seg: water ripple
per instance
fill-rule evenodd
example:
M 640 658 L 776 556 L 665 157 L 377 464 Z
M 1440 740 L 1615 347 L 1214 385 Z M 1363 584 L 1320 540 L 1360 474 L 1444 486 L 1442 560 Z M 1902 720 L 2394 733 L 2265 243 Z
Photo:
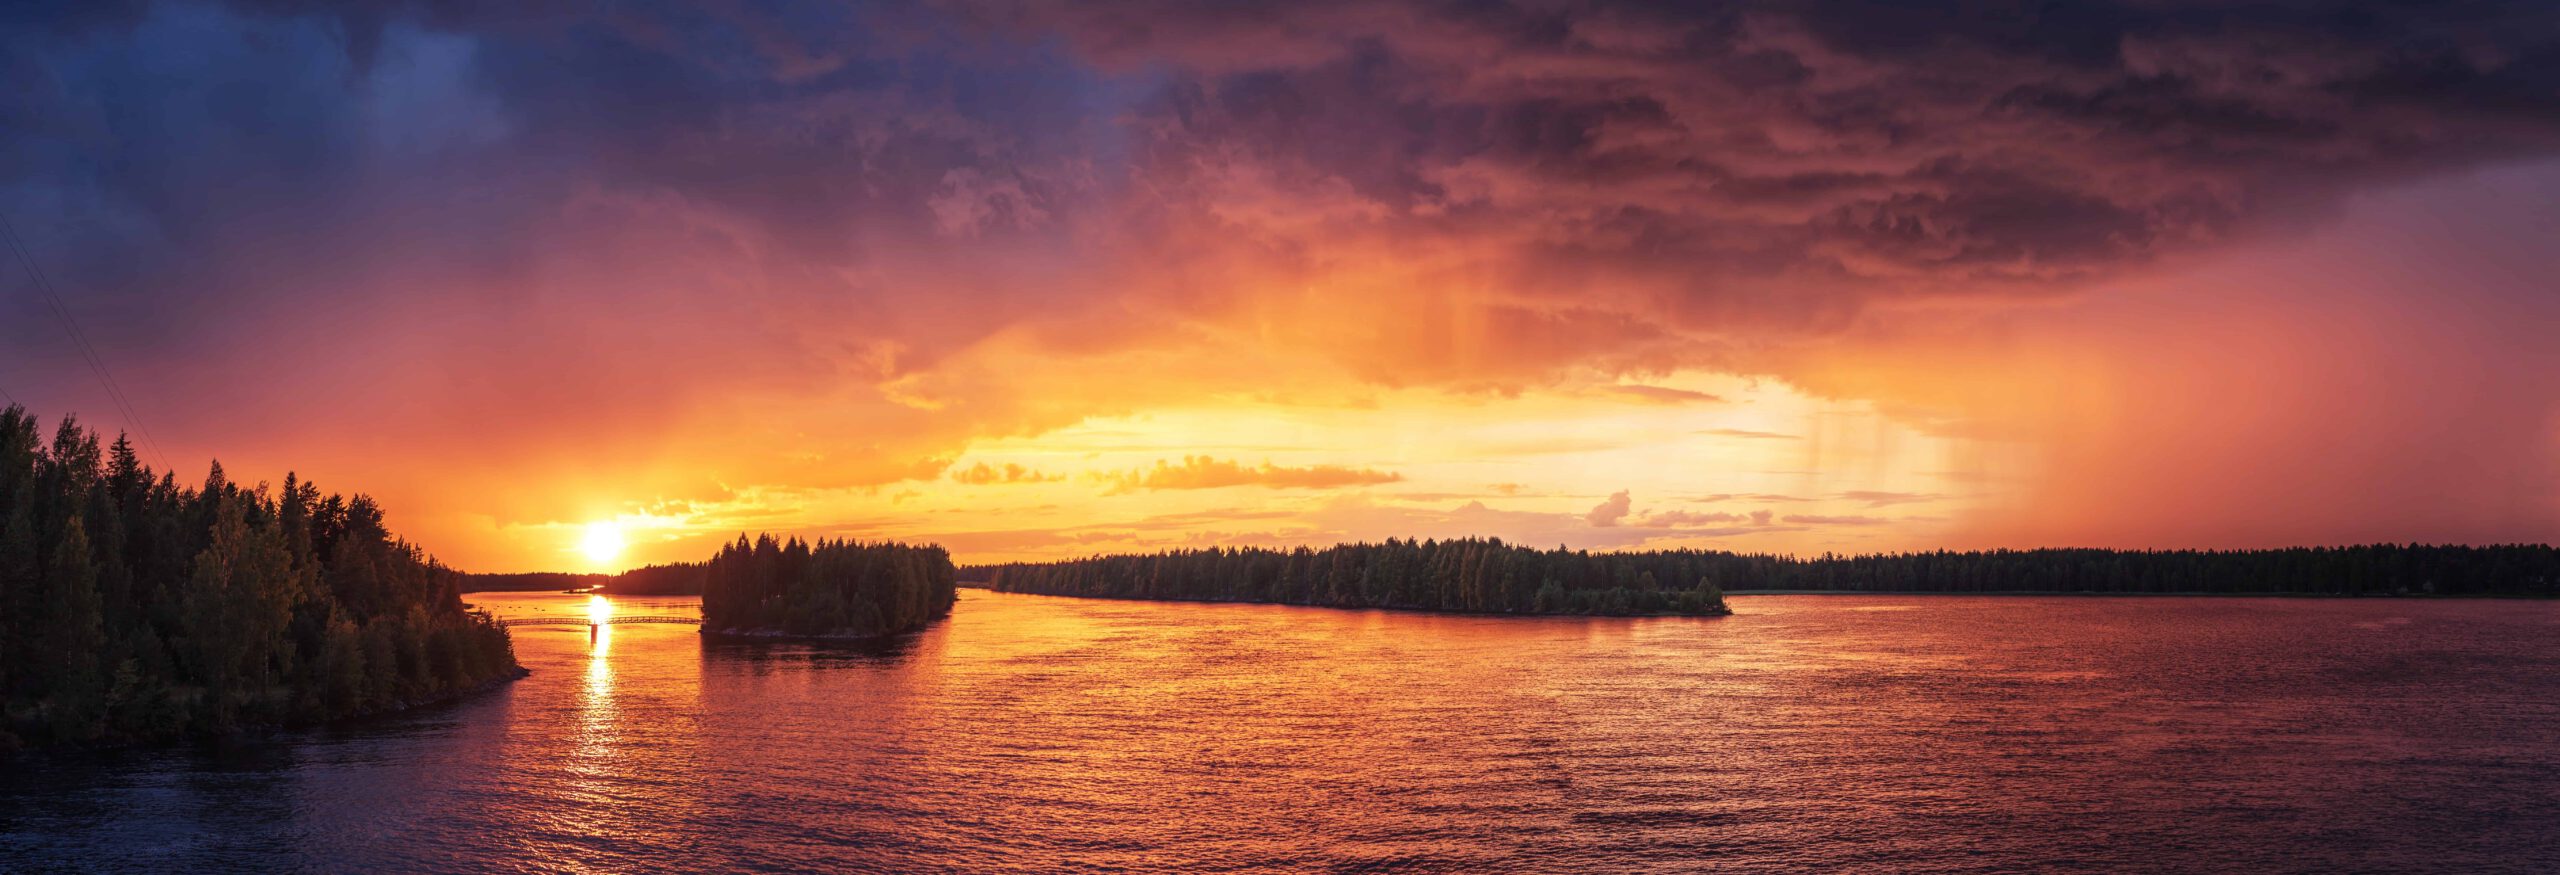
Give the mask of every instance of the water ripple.
M 884 872 L 2239 871 L 2549 871 L 2560 867 L 2559 647 L 2548 634 L 2560 605 L 2508 602 L 1781 596 L 1737 598 L 1739 616 L 1721 619 L 1508 619 L 1230 605 L 1087 601 L 969 592 L 949 623 L 887 645 L 704 644 L 686 629 L 645 626 L 517 637 L 533 678 L 452 708 L 233 748 L 29 760 L 0 791 L 0 871 Z M 474 596 L 502 613 L 567 609 L 550 595 Z

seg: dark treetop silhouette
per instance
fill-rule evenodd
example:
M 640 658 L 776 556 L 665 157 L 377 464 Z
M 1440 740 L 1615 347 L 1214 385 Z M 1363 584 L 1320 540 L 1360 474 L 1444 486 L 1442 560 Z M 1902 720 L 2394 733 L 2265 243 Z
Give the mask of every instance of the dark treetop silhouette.
M 1543 551 L 1507 545 L 1497 539 L 1419 541 L 1390 539 L 1382 544 L 1351 544 L 1316 550 L 1221 549 L 1100 557 L 1056 563 L 971 566 L 964 576 L 1000 591 L 1085 596 L 1263 602 L 1342 607 L 1377 607 L 1475 612 L 1623 615 L 1660 614 L 1715 615 L 1727 613 L 1721 590 L 1704 563 L 1660 561 L 1661 554 Z
M 751 541 L 743 535 L 707 562 L 702 593 L 703 629 L 707 635 L 779 635 L 840 638 L 874 637 L 916 630 L 949 613 L 956 599 L 953 564 L 942 547 L 844 541 L 779 541 L 765 534 Z
M 1218 549 L 967 567 L 962 577 L 1000 591 L 1080 596 L 1262 602 L 1309 605 L 1550 614 L 1723 613 L 1722 591 L 2170 593 L 2376 595 L 2560 596 L 2560 551 L 2548 545 L 2455 546 L 2391 545 L 2234 551 L 2130 551 L 2079 549 L 1797 557 L 1690 550 L 1612 553 L 1528 549 L 1489 539 L 1389 541 L 1382 544 L 1351 544 L 1318 550 Z
M 607 593 L 625 595 L 699 595 L 703 592 L 706 563 L 694 562 L 644 566 L 615 574 L 547 572 L 510 573 L 465 573 L 462 582 L 463 592 L 555 592 L 593 587 Z
M 98 437 L 66 416 L 46 446 L 34 417 L 13 404 L 0 416 L 0 648 L 0 746 L 157 740 L 258 726 L 319 721 L 439 699 L 520 674 L 507 633 L 457 599 L 459 576 L 385 530 L 382 511 L 368 497 L 328 495 L 289 474 L 280 490 L 240 487 L 215 463 L 201 488 L 186 488 L 143 465 L 122 436 L 102 454 Z

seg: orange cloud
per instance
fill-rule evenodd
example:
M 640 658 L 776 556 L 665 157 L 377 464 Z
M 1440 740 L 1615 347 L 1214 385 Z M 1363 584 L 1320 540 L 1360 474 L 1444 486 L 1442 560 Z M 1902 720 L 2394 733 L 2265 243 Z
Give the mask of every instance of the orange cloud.
M 1106 475 L 1115 492 L 1146 490 L 1191 490 L 1246 486 L 1292 489 L 1321 489 L 1402 481 L 1403 477 L 1393 472 L 1333 465 L 1297 467 L 1276 466 L 1267 461 L 1255 467 L 1205 456 L 1187 456 L 1178 464 L 1159 461 L 1151 468 Z
M 1629 491 L 1622 490 L 1612 494 L 1602 502 L 1589 510 L 1584 516 L 1585 521 L 1594 528 L 1602 528 L 1615 527 L 1630 514 L 1633 505 Z
M 1649 513 L 1641 517 L 1637 525 L 1650 528 L 1683 528 L 1753 522 L 1750 516 L 1725 512 L 1713 512 L 1703 513 L 1673 510 Z M 1765 516 L 1760 521 L 1765 524 Z
M 1604 392 L 1647 403 L 1664 404 L 1719 403 L 1726 399 L 1707 393 L 1668 387 L 1634 384 L 1620 384 L 1603 387 Z
M 1839 493 L 1834 497 L 1861 503 L 1870 508 L 1886 507 L 1900 504 L 1929 502 L 1943 500 L 1946 496 L 1934 493 L 1913 493 L 1872 490 L 1852 490 Z
M 1064 475 L 1054 475 L 1027 468 L 1015 463 L 1007 463 L 998 467 L 982 461 L 968 468 L 953 470 L 947 475 L 955 482 L 970 485 L 985 485 L 1056 482 L 1066 479 Z
M 1798 514 L 1782 516 L 1781 521 L 1794 524 L 1811 525 L 1867 526 L 1889 524 L 1892 520 L 1877 517 L 1854 515 L 1829 515 Z

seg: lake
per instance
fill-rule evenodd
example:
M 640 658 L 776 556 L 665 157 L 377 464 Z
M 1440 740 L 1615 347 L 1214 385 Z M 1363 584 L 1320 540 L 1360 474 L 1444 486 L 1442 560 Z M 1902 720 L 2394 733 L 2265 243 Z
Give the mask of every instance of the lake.
M 0 868 L 12 871 L 1452 871 L 2555 871 L 2560 857 L 2560 603 L 2519 601 L 1896 596 L 1736 596 L 1731 618 L 1505 618 L 1244 605 L 1084 600 L 966 590 L 951 620 L 890 645 L 705 644 L 691 627 L 518 628 L 515 648 L 532 677 L 452 706 L 240 745 L 20 760 L 0 790 Z M 505 616 L 689 613 L 692 599 L 477 593 L 465 598 Z

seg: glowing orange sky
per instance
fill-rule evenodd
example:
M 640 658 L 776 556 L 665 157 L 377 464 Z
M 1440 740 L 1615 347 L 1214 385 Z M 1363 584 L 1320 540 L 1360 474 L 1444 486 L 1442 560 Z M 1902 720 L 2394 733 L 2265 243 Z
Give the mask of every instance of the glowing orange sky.
M 740 531 L 940 541 L 968 562 L 1191 546 L 1488 535 L 1539 545 L 1847 552 L 2012 545 L 2241 546 L 2383 540 L 2548 541 L 2560 529 L 2559 396 L 2555 125 L 2538 110 L 2324 98 L 2384 78 L 2402 36 L 2303 33 L 2233 54 L 2238 32 L 2139 22 L 2087 45 L 1961 32 L 1929 51 L 1774 7 L 1727 22 L 1659 22 L 1601 3 L 1558 41 L 1397 4 L 1309 4 L 1284 25 L 1169 14 L 1141 33 L 1080 6 L 947 7 L 813 20 L 408 20 L 361 26 L 265 11 L 160 5 L 130 21 L 58 22 L 34 53 L 50 76 L 11 108 L 46 123 L 13 158 L 5 205 L 187 480 L 215 456 L 240 480 L 302 475 L 382 499 L 397 530 L 468 570 L 595 570 L 700 558 Z M 14 274 L 0 301 L 0 387 L 38 412 L 123 428 L 59 327 Z M 2187 83 L 2158 107 L 2090 103 L 2124 81 Z M 2485 49 L 2465 56 L 2488 87 L 2545 69 Z M 2238 105 L 2324 133 L 2308 139 L 2213 114 Z M 631 548 L 607 561 L 583 551 L 599 522 L 619 525 Z M 1850 109 L 1931 78 L 1872 128 Z

